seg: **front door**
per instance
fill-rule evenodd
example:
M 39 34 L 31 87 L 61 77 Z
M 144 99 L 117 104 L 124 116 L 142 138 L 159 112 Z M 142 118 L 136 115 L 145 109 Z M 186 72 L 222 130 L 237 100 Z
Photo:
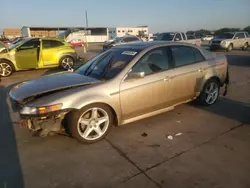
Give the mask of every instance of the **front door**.
M 43 39 L 42 42 L 42 50 L 41 54 L 42 60 L 42 66 L 47 67 L 53 66 L 57 66 L 59 64 L 58 60 L 57 53 L 59 49 L 58 49 L 59 47 L 64 45 L 63 43 L 57 40 L 51 40 Z
M 179 46 L 170 46 L 171 50 L 173 59 L 175 66 L 175 75 L 172 81 L 174 85 L 174 93 L 175 91 L 173 103 L 177 104 L 193 98 L 198 94 L 201 88 L 202 83 L 204 75 L 204 70 L 206 66 L 206 60 L 198 49 L 194 47 L 178 45 Z
M 145 78 L 131 79 L 126 79 L 121 83 L 120 88 L 120 97 L 123 119 L 128 119 L 132 118 L 148 113 L 164 108 L 168 105 L 168 101 L 171 101 L 172 93 L 173 92 L 172 88 L 173 86 L 171 81 L 169 80 L 174 76 L 174 72 L 171 68 L 169 58 L 167 54 L 167 50 L 165 47 L 152 50 L 142 57 L 135 65 L 130 72 L 133 73 L 145 72 Z
M 39 60 L 40 47 L 40 43 L 39 39 L 33 39 L 26 42 L 22 45 L 16 49 L 15 56 L 17 67 L 20 69 L 27 69 L 36 68 Z

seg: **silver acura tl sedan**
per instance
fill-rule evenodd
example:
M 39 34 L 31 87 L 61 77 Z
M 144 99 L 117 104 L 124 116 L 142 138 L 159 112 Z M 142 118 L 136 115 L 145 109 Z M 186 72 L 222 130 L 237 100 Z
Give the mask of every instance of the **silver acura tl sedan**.
M 157 42 L 149 42 L 145 43 L 138 43 L 125 45 L 113 48 L 98 55 L 79 68 L 71 72 L 53 74 L 29 81 L 18 84 L 9 93 L 11 100 L 17 104 L 20 108 L 21 124 L 38 133 L 43 137 L 52 132 L 58 132 L 64 130 L 73 137 L 84 143 L 91 143 L 99 141 L 106 136 L 112 125 L 121 125 L 125 124 L 171 110 L 177 105 L 195 100 L 204 105 L 211 105 L 215 103 L 219 95 L 220 87 L 228 84 L 228 65 L 227 60 L 224 55 L 215 56 L 211 53 L 194 45 L 181 43 Z

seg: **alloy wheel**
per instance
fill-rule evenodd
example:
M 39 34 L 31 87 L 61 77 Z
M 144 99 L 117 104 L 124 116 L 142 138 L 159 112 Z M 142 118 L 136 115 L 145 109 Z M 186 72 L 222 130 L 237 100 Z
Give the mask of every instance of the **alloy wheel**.
M 89 141 L 98 139 L 104 135 L 108 129 L 109 125 L 109 117 L 108 113 L 104 110 L 96 107 L 97 108 L 91 108 L 86 111 L 82 114 L 78 120 L 78 123 L 77 128 L 78 132 L 81 136 L 83 138 Z
M 207 87 L 205 92 L 206 94 L 206 100 L 207 104 L 212 104 L 217 100 L 219 93 L 219 89 L 217 84 L 213 82 L 211 82 Z
M 73 68 L 74 63 L 72 59 L 73 58 L 67 57 L 63 59 L 62 62 L 62 67 L 65 69 L 69 69 Z
M 11 66 L 7 63 L 2 62 L 1 64 L 0 62 L 0 75 L 3 77 L 7 77 L 7 76 L 11 75 L 12 71 L 13 71 Z

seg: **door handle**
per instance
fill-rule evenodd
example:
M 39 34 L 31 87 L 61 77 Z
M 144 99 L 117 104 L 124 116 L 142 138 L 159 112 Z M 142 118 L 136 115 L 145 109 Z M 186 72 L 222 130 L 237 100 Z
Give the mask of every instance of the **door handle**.
M 167 77 L 164 78 L 164 82 L 168 82 L 171 81 L 171 78 L 167 76 Z

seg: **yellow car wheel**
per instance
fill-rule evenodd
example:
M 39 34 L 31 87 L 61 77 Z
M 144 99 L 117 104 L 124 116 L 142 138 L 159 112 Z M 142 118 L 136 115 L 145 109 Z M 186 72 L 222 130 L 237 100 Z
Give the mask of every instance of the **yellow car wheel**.
M 61 58 L 60 65 L 63 69 L 68 70 L 73 68 L 74 67 L 74 63 L 75 63 L 73 58 L 69 56 L 64 56 L 66 57 Z
M 7 77 L 11 75 L 14 71 L 14 67 L 13 67 L 12 63 L 6 60 L 0 60 L 0 75 L 3 77 Z

